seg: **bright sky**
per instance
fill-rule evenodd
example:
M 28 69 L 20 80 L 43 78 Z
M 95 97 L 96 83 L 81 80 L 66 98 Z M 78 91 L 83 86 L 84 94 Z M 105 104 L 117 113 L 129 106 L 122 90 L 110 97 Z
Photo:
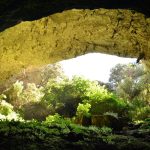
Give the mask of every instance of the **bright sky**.
M 135 63 L 136 61 L 136 59 L 126 58 L 119 57 L 111 55 L 96 53 L 91 53 L 89 54 L 88 54 L 71 59 L 60 62 L 61 63 L 63 68 L 66 75 L 70 78 L 74 75 L 84 76 L 85 77 L 91 80 L 99 80 L 105 82 L 107 82 L 109 78 L 110 73 L 110 69 L 114 66 L 119 63 L 124 64 L 131 63 Z

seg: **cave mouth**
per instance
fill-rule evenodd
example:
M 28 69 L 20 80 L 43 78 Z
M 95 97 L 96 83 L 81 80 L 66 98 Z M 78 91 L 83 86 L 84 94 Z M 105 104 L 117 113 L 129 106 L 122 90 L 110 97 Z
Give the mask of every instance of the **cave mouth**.
M 136 64 L 136 58 L 131 58 L 119 57 L 115 55 L 104 54 L 100 53 L 90 53 L 83 55 L 75 58 L 66 60 L 59 62 L 67 77 L 68 77 L 71 79 L 74 75 L 81 76 L 82 76 L 90 80 L 96 80 L 104 82 L 108 82 L 110 73 L 110 70 L 118 64 L 127 64 L 131 63 L 132 64 Z
M 42 86 L 46 84 L 47 83 L 49 79 L 62 77 L 63 75 L 69 79 L 71 79 L 75 76 L 80 76 L 85 78 L 89 80 L 94 80 L 99 81 L 104 83 L 108 83 L 109 81 L 110 74 L 110 70 L 118 64 L 136 64 L 136 58 L 130 58 L 120 57 L 115 55 L 111 55 L 102 53 L 89 53 L 74 58 L 61 61 L 56 62 L 58 63 L 44 65 L 39 67 L 30 66 L 26 68 L 21 70 L 19 73 L 15 74 L 7 80 L 1 85 L 0 86 L 0 91 L 4 91 L 5 88 L 6 90 L 9 86 L 17 81 L 23 81 L 26 86 L 29 83 L 34 83 L 38 86 Z
M 111 10 L 103 9 L 97 9 L 93 10 L 87 9 L 73 9 L 61 13 L 57 13 L 41 19 L 33 21 L 23 21 L 15 26 L 8 29 L 0 33 L 1 54 L 0 57 L 0 66 L 0 84 L 4 82 L 12 76 L 17 73 L 23 68 L 30 66 L 38 66 L 46 64 L 53 63 L 63 60 L 76 57 L 90 52 L 99 52 L 117 55 L 127 57 L 135 57 L 141 59 L 149 60 L 149 44 L 148 40 L 149 30 L 149 18 L 146 18 L 143 14 L 129 10 L 119 10 L 109 9 Z
M 97 10 L 72 10 L 52 15 L 46 18 L 41 17 L 51 14 L 44 13 L 46 9 L 39 9 L 39 5 L 35 8 L 31 7 L 36 2 L 41 0 L 34 0 L 34 2 L 29 0 L 19 1 L 23 5 L 25 1 L 32 4 L 27 7 L 21 8 L 19 3 L 16 9 L 15 3 L 14 4 L 16 11 L 11 9 L 9 14 L 10 4 L 8 8 L 0 18 L 1 23 L 0 31 L 6 30 L 0 34 L 1 51 L 0 58 L 0 85 L 1 81 L 11 87 L 1 95 L 1 85 L 0 88 L 0 118 L 5 120 L 0 122 L 0 133 L 2 136 L 1 146 L 5 149 L 12 149 L 13 146 L 16 149 L 28 148 L 45 149 L 49 148 L 56 149 L 70 149 L 74 148 L 83 149 L 86 147 L 89 149 L 128 149 L 150 149 L 148 134 L 150 134 L 149 128 L 150 124 L 150 93 L 148 79 L 149 81 L 150 74 L 143 74 L 148 76 L 140 82 L 138 77 L 134 82 L 130 82 L 130 77 L 127 73 L 128 80 L 120 80 L 120 85 L 118 89 L 119 97 L 113 96 L 114 88 L 104 83 L 102 88 L 101 83 L 97 82 L 89 81 L 93 85 L 91 88 L 74 85 L 75 92 L 72 92 L 72 85 L 67 83 L 72 80 L 66 80 L 66 88 L 59 85 L 56 80 L 56 87 L 52 93 L 51 91 L 53 84 L 50 83 L 44 90 L 41 84 L 45 84 L 51 76 L 57 77 L 57 74 L 63 73 L 63 69 L 60 64 L 68 61 L 69 66 L 65 66 L 72 75 L 84 75 L 82 72 L 88 75 L 91 80 L 100 80 L 107 83 L 109 78 L 103 69 L 109 70 L 108 65 L 111 69 L 117 60 L 117 56 L 113 56 L 107 55 L 107 60 L 102 53 L 102 57 L 97 57 L 98 53 L 86 54 L 90 52 L 102 52 L 127 57 L 137 57 L 131 63 L 135 66 L 139 66 L 141 58 L 149 61 L 150 56 L 149 51 L 149 28 L 150 22 L 148 17 L 134 11 L 130 8 L 127 10 L 112 10 L 107 11 L 103 9 Z M 71 8 L 66 8 L 61 2 L 82 2 L 85 0 L 63 0 L 59 3 L 58 0 L 51 0 L 59 4 L 67 10 Z M 72 125 L 70 121 L 78 121 L 75 123 L 92 127 L 84 128 L 81 126 Z M 83 66 L 78 58 L 87 57 L 90 55 L 97 55 L 92 58 L 83 59 Z M 77 60 L 77 66 L 74 65 L 68 60 L 61 62 L 58 61 L 68 59 Z M 37 119 L 39 121 L 28 122 L 22 120 L 19 115 L 23 115 L 25 120 Z M 121 83 L 130 83 L 130 86 L 122 87 Z M 9 115 L 12 115 L 12 122 L 7 121 L 7 117 L 11 120 Z M 79 74 L 73 74 L 77 67 Z M 130 2 L 139 4 L 140 0 Z M 80 81 L 86 81 L 83 79 L 76 82 L 81 86 Z M 67 120 L 73 116 L 77 117 L 72 120 Z M 58 98 L 53 95 L 61 93 Z M 113 0 L 119 5 L 119 0 Z M 108 2 L 111 0 L 101 0 L 104 2 Z M 48 64 L 42 68 L 38 66 Z M 99 78 L 103 74 L 104 80 Z M 8 114 L 4 110 L 8 107 Z M 149 11 L 148 4 L 145 8 Z M 83 54 L 87 55 L 74 58 Z M 99 89 L 92 88 L 99 86 L 100 83 Z M 16 148 L 15 142 L 19 143 Z M 11 2 L 16 2 L 17 0 L 11 0 Z M 97 78 L 92 76 L 98 74 Z M 18 82 L 13 84 L 13 80 Z M 139 100 L 137 102 L 137 96 L 139 96 Z M 59 8 L 55 7 L 52 11 Z M 89 3 L 93 0 L 87 0 Z M 27 84 L 30 82 L 36 84 Z M 57 115 L 60 113 L 63 117 Z M 84 71 L 86 68 L 89 72 Z M 97 69 L 100 73 L 95 72 Z M 2 7 L 0 5 L 0 13 Z M 44 12 L 41 14 L 39 10 Z M 20 74 L 16 75 L 20 70 Z M 116 86 L 112 81 L 112 85 Z M 105 128 L 97 128 L 95 126 Z M 24 18 L 21 14 L 24 13 Z M 52 7 L 55 5 L 48 5 Z M 25 82 L 27 86 L 23 85 Z M 56 119 L 53 123 L 54 117 Z M 11 26 L 12 28 L 6 29 Z M 52 63 L 59 62 L 55 64 Z

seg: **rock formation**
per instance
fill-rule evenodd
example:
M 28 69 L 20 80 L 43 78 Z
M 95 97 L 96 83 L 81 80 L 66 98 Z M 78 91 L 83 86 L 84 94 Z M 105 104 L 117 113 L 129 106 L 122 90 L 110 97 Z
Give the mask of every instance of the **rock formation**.
M 19 72 L 20 70 L 29 66 L 40 66 L 46 64 L 53 63 L 62 60 L 71 58 L 91 52 L 98 52 L 111 54 L 120 56 L 129 57 L 134 57 L 138 58 L 142 55 L 144 56 L 144 60 L 148 67 L 150 64 L 150 19 L 148 15 L 142 12 L 134 10 L 128 9 L 108 9 L 100 8 L 88 9 L 72 9 L 54 13 L 46 12 L 46 15 L 42 17 L 42 16 L 31 19 L 17 18 L 16 21 L 14 15 L 20 7 L 19 3 L 17 7 L 16 5 L 16 10 L 11 10 L 11 14 L 7 16 L 4 12 L 0 18 L 4 20 L 0 28 L 0 84 L 14 74 Z M 15 20 L 14 26 L 12 23 L 13 18 Z M 0 12 L 4 9 L 1 5 Z M 81 2 L 84 0 L 79 0 L 77 1 Z M 146 12 L 150 11 L 148 8 Z M 8 18 L 8 23 L 6 21 Z

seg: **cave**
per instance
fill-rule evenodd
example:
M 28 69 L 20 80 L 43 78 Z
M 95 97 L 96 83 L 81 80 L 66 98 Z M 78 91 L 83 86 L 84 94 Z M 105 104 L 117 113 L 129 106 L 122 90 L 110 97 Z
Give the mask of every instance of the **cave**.
M 9 149 L 52 149 L 56 150 L 63 149 L 87 149 L 91 150 L 100 149 L 105 150 L 109 149 L 114 150 L 123 150 L 127 149 L 140 150 L 146 150 L 150 149 L 150 103 L 149 99 L 150 95 L 149 83 L 150 57 L 150 0 L 50 0 L 0 0 L 0 88 L 7 83 L 10 88 L 2 89 L 4 93 L 0 93 L 0 149 L 4 150 Z M 120 80 L 120 83 L 130 83 L 130 87 L 125 89 L 132 94 L 133 85 L 137 93 L 139 87 L 143 87 L 141 97 L 144 98 L 134 102 L 128 100 L 133 100 L 132 96 L 127 99 L 120 98 L 113 94 L 114 88 L 110 88 L 109 84 L 105 90 L 106 84 L 87 80 L 77 77 L 71 80 L 65 78 L 62 82 L 52 81 L 46 80 L 42 86 L 30 83 L 25 85 L 22 81 L 18 80 L 15 83 L 7 82 L 21 72 L 24 76 L 27 69 L 30 74 L 30 69 L 37 72 L 44 66 L 84 55 L 90 53 L 98 53 L 109 54 L 124 57 L 136 58 L 136 64 L 142 63 L 145 67 L 142 74 L 146 76 L 144 80 L 140 80 L 137 75 L 135 84 L 132 84 L 131 77 L 125 74 L 129 80 Z M 33 71 L 32 81 L 36 75 Z M 102 65 L 106 68 L 106 63 Z M 139 81 L 140 86 L 136 86 Z M 132 64 L 131 67 L 137 67 Z M 41 119 L 33 120 L 39 117 Z M 135 68 L 140 71 L 139 67 Z M 141 116 L 142 120 L 138 120 Z M 124 73 L 117 73 L 123 75 Z M 41 80 L 41 73 L 39 75 Z
M 55 0 L 50 1 L 46 0 L 45 1 L 35 0 L 31 1 L 27 0 L 20 1 L 16 0 L 2 0 L 0 3 L 0 14 L 1 12 L 0 21 L 1 21 L 0 28 L 0 82 L 1 84 L 6 80 L 21 70 L 30 66 L 40 66 L 45 64 L 54 63 L 63 60 L 76 57 L 85 54 L 92 52 L 98 52 L 116 55 L 126 57 L 132 57 L 137 58 L 137 60 L 143 59 L 143 61 L 149 68 L 150 50 L 150 20 L 149 15 L 150 11 L 149 6 L 149 2 L 145 0 L 143 1 L 133 1 L 103 0 L 102 1 L 96 0 L 86 0 L 88 1 L 80 0 L 63 0 L 59 1 Z

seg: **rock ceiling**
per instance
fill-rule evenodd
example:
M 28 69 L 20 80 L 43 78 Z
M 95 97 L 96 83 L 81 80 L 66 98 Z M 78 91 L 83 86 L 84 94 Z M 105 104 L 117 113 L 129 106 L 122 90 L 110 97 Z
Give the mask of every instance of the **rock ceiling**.
M 0 29 L 0 84 L 12 75 L 29 66 L 39 66 L 44 64 L 53 63 L 62 60 L 75 57 L 84 54 L 91 52 L 98 52 L 112 54 L 127 57 L 136 57 L 140 59 L 144 59 L 145 63 L 149 67 L 150 57 L 150 27 L 149 6 L 139 2 L 140 0 L 135 3 L 134 2 L 130 3 L 109 3 L 110 0 L 101 1 L 101 3 L 97 0 L 87 0 L 86 2 L 83 0 L 60 0 L 45 1 L 35 0 L 31 1 L 23 0 L 24 1 L 10 0 L 8 4 L 7 0 L 0 1 L 0 13 L 2 14 L 0 17 L 1 22 Z M 116 0 L 112 0 L 115 2 L 120 2 Z

